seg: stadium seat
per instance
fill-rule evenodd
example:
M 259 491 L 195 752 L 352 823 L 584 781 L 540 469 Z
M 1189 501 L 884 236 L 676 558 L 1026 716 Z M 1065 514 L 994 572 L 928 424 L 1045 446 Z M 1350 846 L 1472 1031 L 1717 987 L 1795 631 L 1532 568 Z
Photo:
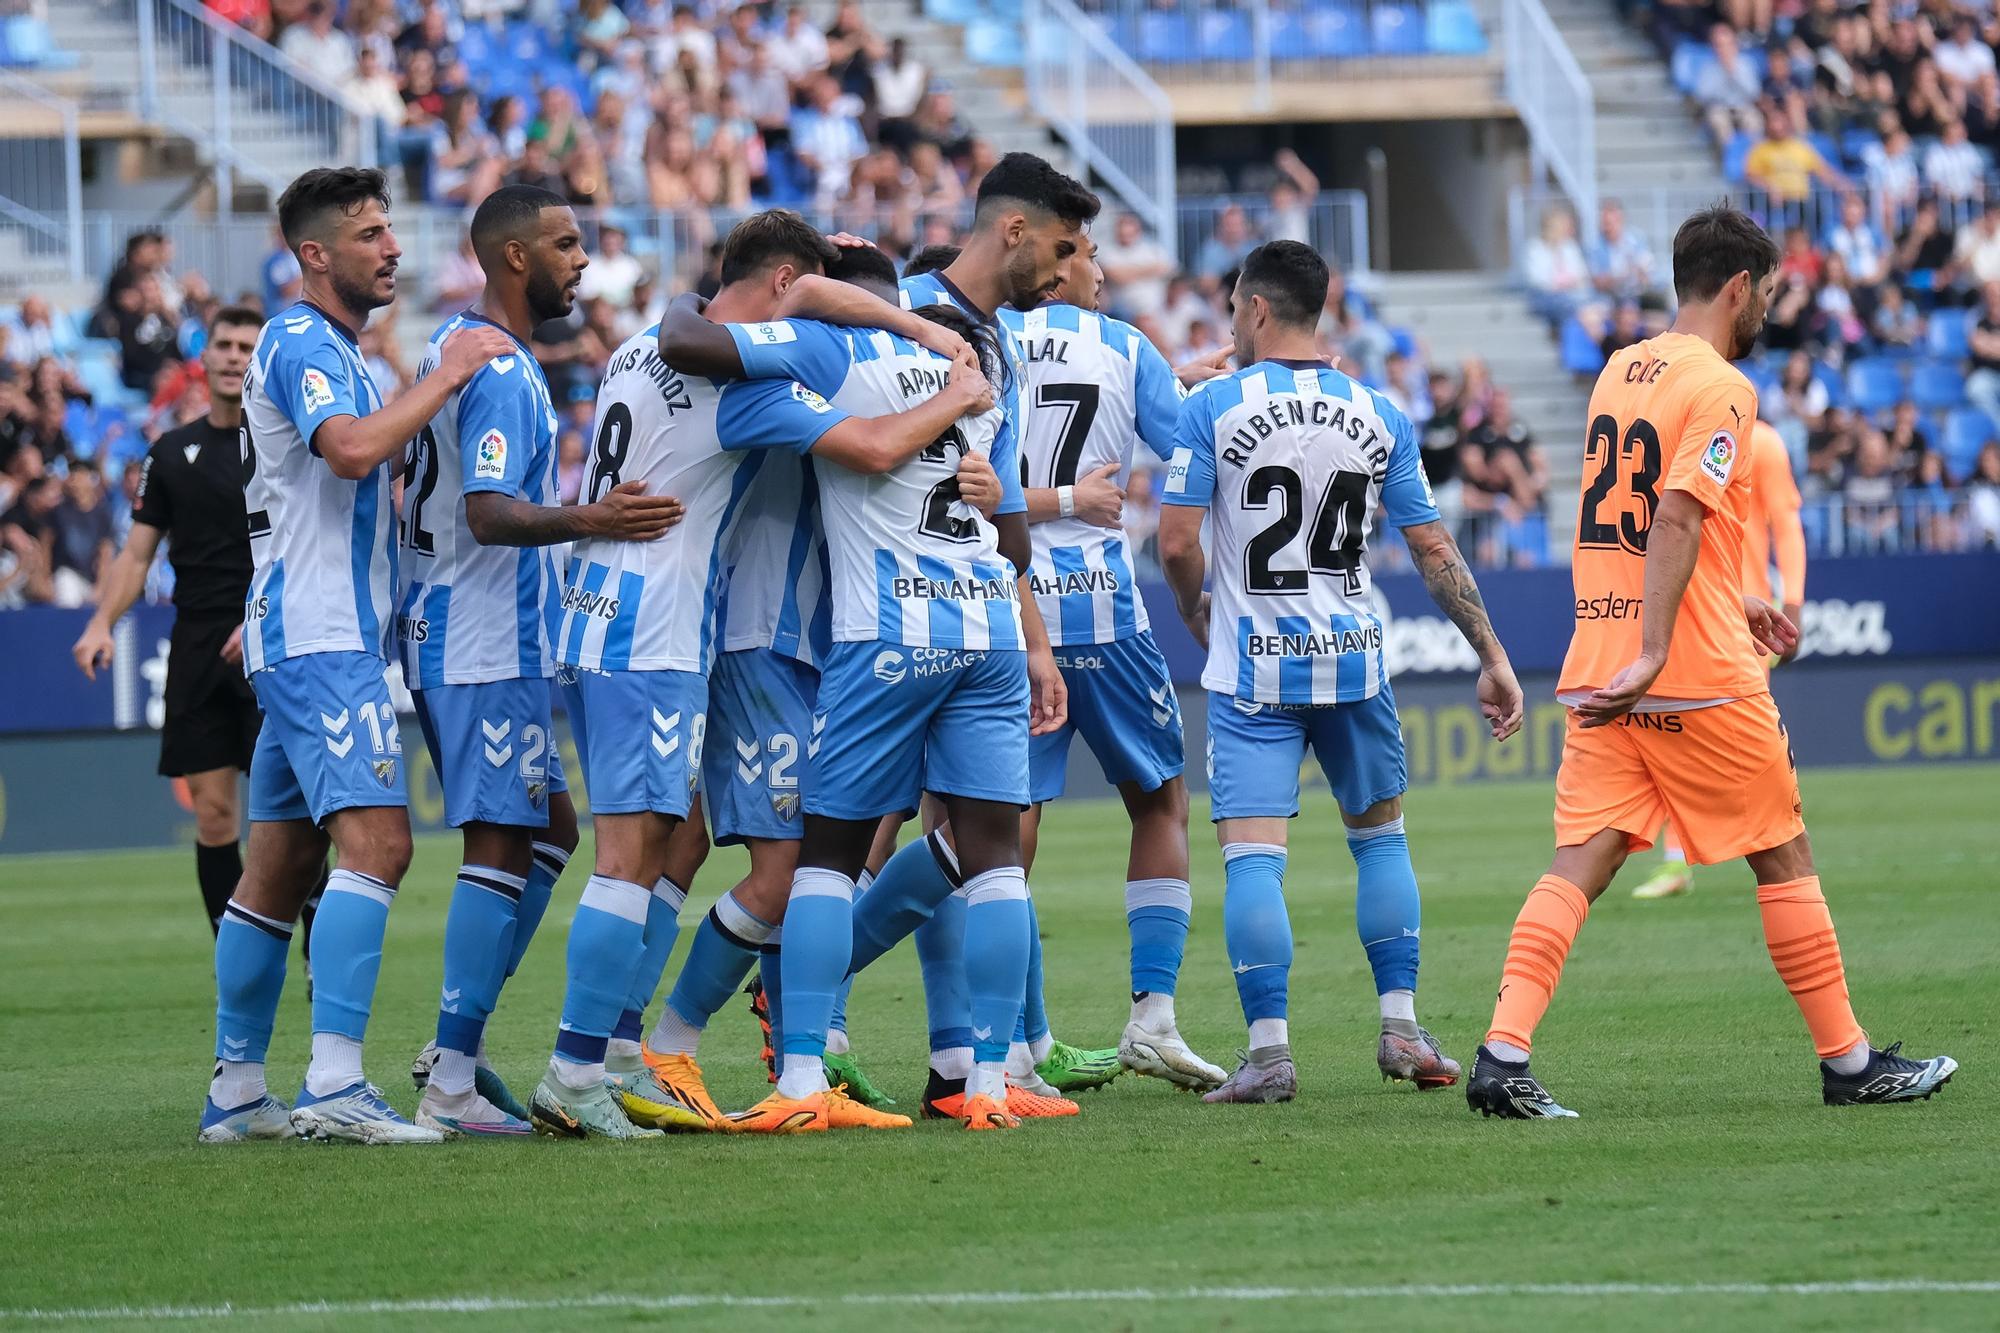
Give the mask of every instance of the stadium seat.
M 1872 129 L 1847 129 L 1841 136 L 1842 159 L 1850 170 L 1858 169 L 1868 148 L 1879 145 L 1881 140 Z
M 1715 59 L 1710 49 L 1704 44 L 1690 40 L 1683 42 L 1674 49 L 1670 58 L 1670 76 L 1675 86 L 1685 95 L 1691 96 L 1705 66 L 1714 63 Z
M 1199 54 L 1207 60 L 1248 61 L 1253 55 L 1253 41 L 1250 15 L 1239 11 L 1208 11 L 1200 14 L 1196 20 Z
M 541 26 L 529 21 L 517 21 L 507 24 L 505 31 L 505 54 L 508 59 L 527 66 L 538 64 L 553 52 L 547 33 Z
M 1594 375 L 1604 368 L 1605 358 L 1602 348 L 1575 316 L 1570 316 L 1561 327 L 1559 341 L 1562 364 L 1567 371 L 1579 375 Z
M 1959 309 L 1943 308 L 1932 313 L 1928 320 L 1927 343 L 1929 352 L 1936 357 L 1958 360 L 1966 357 L 1969 351 L 1967 335 L 1968 312 Z
M 926 16 L 943 23 L 966 25 L 983 15 L 978 0 L 924 0 L 923 10 Z
M 1187 17 L 1177 12 L 1145 12 L 1138 17 L 1136 30 L 1137 40 L 1135 54 L 1139 60 L 1149 63 L 1177 63 L 1194 57 L 1192 34 Z
M 1733 184 L 1742 184 L 1745 179 L 1745 166 L 1749 154 L 1756 142 L 1756 137 L 1748 132 L 1739 132 L 1730 139 L 1723 149 L 1722 166 L 1725 178 Z
M 1919 408 L 1925 410 L 1954 409 L 1965 403 L 1964 374 L 1962 367 L 1954 361 L 1925 360 L 1916 363 L 1912 375 L 1911 396 Z
M 1319 58 L 1341 58 L 1365 55 L 1369 49 L 1368 38 L 1359 15 L 1354 9 L 1343 5 L 1329 5 L 1312 10 L 1305 18 L 1306 54 Z
M 1020 27 L 993 20 L 982 19 L 967 26 L 965 30 L 965 51 L 968 58 L 978 65 L 1000 68 L 1020 68 L 1025 61 Z
M 1823 361 L 1814 361 L 1812 365 L 1812 376 L 1826 392 L 1827 405 L 1833 407 L 1854 407 L 1847 393 L 1847 381 L 1836 368 Z M 1778 365 L 1781 372 L 1785 366 L 1781 360 Z
M 1947 470 L 1955 481 L 1961 482 L 1969 476 L 1978 455 L 1987 442 L 2000 437 L 1992 420 L 1979 410 L 1967 408 L 1952 412 L 1947 419 L 1942 442 L 1942 452 Z
M 1903 377 L 1899 365 L 1880 358 L 1863 358 L 1849 365 L 1846 380 L 1847 397 L 1855 411 L 1872 414 L 1890 411 L 1904 395 Z
M 1426 19 L 1426 44 L 1429 50 L 1439 55 L 1483 55 L 1488 49 L 1487 37 L 1472 6 L 1462 0 L 1439 0 L 1429 7 Z
M 1385 55 L 1411 55 L 1424 53 L 1425 45 L 1425 26 L 1421 10 L 1414 7 L 1390 4 L 1373 7 L 1370 14 L 1371 44 L 1375 53 Z
M 490 29 L 484 23 L 467 23 L 455 48 L 468 68 L 474 71 L 482 71 L 494 62 L 495 46 Z

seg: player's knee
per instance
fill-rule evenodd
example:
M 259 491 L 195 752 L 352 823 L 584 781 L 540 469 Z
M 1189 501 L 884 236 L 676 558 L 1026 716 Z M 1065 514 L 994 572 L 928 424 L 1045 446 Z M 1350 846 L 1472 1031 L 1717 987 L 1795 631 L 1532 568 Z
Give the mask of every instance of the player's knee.
M 1378 802 L 1357 813 L 1342 812 L 1343 823 L 1350 829 L 1368 829 L 1392 822 L 1402 816 L 1401 796 L 1394 796 Z
M 1746 858 L 1759 884 L 1776 884 L 1809 877 L 1816 873 L 1808 834 L 1802 832 L 1796 838 L 1778 847 L 1752 854 Z
M 234 800 L 212 797 L 198 798 L 193 801 L 197 840 L 204 846 L 216 846 L 237 841 L 240 834 L 239 812 Z
M 393 886 L 400 884 L 409 867 L 412 856 L 412 842 L 407 823 L 398 824 L 388 820 L 374 820 L 358 827 L 345 827 L 337 838 L 339 859 L 342 866 L 370 876 Z

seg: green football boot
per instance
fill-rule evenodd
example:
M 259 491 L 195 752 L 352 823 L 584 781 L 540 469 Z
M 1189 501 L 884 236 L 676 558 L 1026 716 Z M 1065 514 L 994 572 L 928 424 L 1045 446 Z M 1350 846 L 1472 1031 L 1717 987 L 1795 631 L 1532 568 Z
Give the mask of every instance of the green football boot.
M 1047 1057 L 1036 1065 L 1036 1073 L 1061 1093 L 1068 1094 L 1095 1089 L 1108 1085 L 1123 1072 L 1117 1049 L 1085 1050 L 1056 1040 Z
M 876 1086 L 857 1065 L 851 1053 L 838 1055 L 827 1052 L 823 1057 L 829 1086 L 837 1087 L 845 1083 L 847 1097 L 869 1108 L 878 1110 L 896 1105 L 895 1100 Z

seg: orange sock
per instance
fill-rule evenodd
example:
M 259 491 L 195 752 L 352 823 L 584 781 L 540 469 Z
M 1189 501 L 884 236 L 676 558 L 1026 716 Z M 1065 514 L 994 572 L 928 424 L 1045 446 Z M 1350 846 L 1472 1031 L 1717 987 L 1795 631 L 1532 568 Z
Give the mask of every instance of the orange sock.
M 1768 949 L 1779 974 L 1801 1010 L 1820 1058 L 1827 1059 L 1844 1054 L 1866 1038 L 1851 1010 L 1837 938 L 1817 875 L 1792 881 L 1758 886 L 1757 895 Z
M 1516 919 L 1505 962 L 1501 984 L 1487 1041 L 1501 1041 L 1525 1050 L 1531 1049 L 1532 1033 L 1548 1007 L 1568 953 L 1589 911 L 1589 902 L 1577 886 L 1552 874 L 1543 876 L 1532 889 Z

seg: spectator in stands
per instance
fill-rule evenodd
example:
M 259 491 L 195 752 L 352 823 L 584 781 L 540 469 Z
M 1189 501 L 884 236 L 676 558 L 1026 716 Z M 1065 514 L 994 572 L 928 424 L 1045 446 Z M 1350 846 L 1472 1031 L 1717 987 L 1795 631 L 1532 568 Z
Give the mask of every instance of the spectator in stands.
M 1305 244 L 1311 244 L 1311 205 L 1320 192 L 1321 182 L 1292 149 L 1283 147 L 1274 155 L 1273 164 L 1279 176 L 1269 189 L 1264 240 L 1289 239 Z
M 416 53 L 421 52 L 429 56 L 434 68 L 457 38 L 459 29 L 445 0 L 421 0 L 417 17 L 403 28 L 394 41 L 399 61 L 408 67 Z
M 1158 315 L 1165 307 L 1168 282 L 1176 270 L 1164 246 L 1147 234 L 1139 216 L 1131 211 L 1120 212 L 1109 239 L 1099 244 L 1097 259 L 1104 272 L 1113 313 L 1128 320 Z
M 1850 193 L 1842 198 L 1839 222 L 1828 232 L 1824 240 L 1825 249 L 1843 261 L 1852 280 L 1862 287 L 1872 287 L 1884 280 L 1888 273 L 1889 248 L 1879 229 L 1869 221 L 1866 201 L 1858 194 Z
M 1429 395 L 1429 380 L 1419 362 L 1399 351 L 1391 351 L 1385 359 L 1382 392 L 1420 431 L 1435 411 Z
M 1914 475 L 1924 457 L 1932 453 L 1929 441 L 1922 428 L 1918 409 L 1912 400 L 1905 398 L 1898 401 L 1893 410 L 1887 441 L 1894 466 L 1898 471 Z
M 1980 451 L 1967 484 L 1969 541 L 1976 547 L 1989 550 L 2000 547 L 2000 443 L 1988 442 Z
M 378 133 L 385 138 L 402 125 L 405 115 L 405 106 L 400 85 L 395 75 L 386 69 L 376 46 L 368 45 L 360 49 L 355 68 L 341 88 L 349 105 L 358 113 L 373 120 L 379 127 Z
M 157 373 L 176 352 L 176 321 L 165 300 L 158 278 L 150 273 L 118 291 L 108 319 L 102 311 L 93 322 L 92 335 L 118 340 L 121 358 L 121 380 L 128 388 L 150 394 Z
M 753 120 L 768 149 L 783 149 L 789 142 L 791 107 L 790 85 L 786 75 L 775 65 L 769 42 L 760 42 L 751 47 L 748 63 L 731 72 L 727 84 L 748 116 Z
M 1932 59 L 1944 80 L 1964 94 L 1997 71 L 1994 49 L 1979 36 L 1976 23 L 1971 15 L 1962 11 L 1953 18 L 1949 38 L 1938 42 L 1932 47 Z
M 53 572 L 53 512 L 62 500 L 61 484 L 56 478 L 37 469 L 20 485 L 14 505 L 0 519 L 0 545 L 12 556 L 11 589 L 23 602 L 46 604 L 54 601 Z
M 666 31 L 653 39 L 651 51 L 653 69 L 661 72 L 678 71 L 689 92 L 712 90 L 719 82 L 719 48 L 713 32 L 699 20 L 692 5 L 676 4 Z
M 1967 399 L 1996 422 L 2000 422 L 2000 280 L 1988 280 L 1983 284 L 1981 305 L 1977 317 L 1967 328 L 1971 367 L 1965 386 Z
M 599 228 L 598 241 L 590 256 L 591 262 L 582 275 L 577 293 L 579 300 L 601 299 L 620 310 L 631 309 L 635 290 L 644 274 L 643 265 L 629 251 L 627 234 L 623 228 L 607 221 Z
M 898 36 L 889 43 L 886 53 L 871 68 L 876 113 L 879 118 L 877 133 L 882 141 L 906 153 L 916 139 L 913 119 L 922 101 L 929 82 L 929 72 L 924 64 L 909 55 L 906 38 Z
M 485 284 L 484 274 L 473 248 L 469 232 L 462 231 L 457 249 L 441 265 L 434 276 L 433 307 L 438 314 L 448 316 L 468 308 L 477 300 Z
M 1703 104 L 1708 128 L 1718 144 L 1726 144 L 1738 133 L 1754 133 L 1759 129 L 1758 104 L 1763 89 L 1752 60 L 1741 51 L 1735 30 L 1726 23 L 1716 23 L 1709 31 L 1709 49 L 1713 59 L 1702 64 L 1695 78 L 1692 95 Z
M 938 146 L 928 141 L 918 141 L 908 151 L 908 164 L 914 189 L 919 193 L 923 209 L 954 216 L 965 201 L 965 188 L 955 169 L 947 162 Z
M 822 73 L 812 76 L 806 86 L 806 106 L 793 114 L 791 136 L 793 154 L 802 166 L 813 175 L 815 204 L 823 208 L 831 207 L 849 186 L 853 165 L 868 153 L 867 140 L 847 98 L 831 75 Z
M 510 160 L 518 158 L 525 150 L 528 135 L 529 121 L 525 104 L 518 95 L 507 94 L 493 100 L 486 115 L 487 129 L 502 156 Z
M 1386 359 L 1394 346 L 1394 337 L 1374 316 L 1372 308 L 1365 297 L 1349 288 L 1344 271 L 1336 265 L 1330 265 L 1328 289 L 1317 328 L 1317 335 L 1328 356 L 1344 358 L 1347 370 L 1372 383 L 1380 383 L 1384 377 Z
M 793 4 L 787 7 L 781 29 L 767 40 L 773 63 L 794 85 L 803 83 L 809 75 L 825 70 L 829 62 L 829 50 L 825 36 L 809 22 L 801 5 Z
M 280 38 L 279 47 L 286 56 L 337 87 L 343 85 L 356 68 L 357 61 L 353 39 L 336 26 L 334 6 L 327 0 L 308 0 L 302 21 L 288 25 Z
M 1966 127 L 1962 119 L 1951 119 L 1944 124 L 1940 139 L 1926 151 L 1923 160 L 1923 172 L 1926 184 L 1945 203 L 1964 203 L 1979 200 L 1984 196 L 1984 163 L 1977 149 L 1968 141 Z
M 586 433 L 590 424 L 587 419 L 582 430 L 571 422 L 566 422 L 559 434 L 557 447 L 558 461 L 557 475 L 559 500 L 562 505 L 578 504 L 586 466 Z
M 1807 198 L 1815 182 L 1844 190 L 1846 182 L 1809 141 L 1800 136 L 1786 111 L 1774 108 L 1765 116 L 1765 137 L 1751 149 L 1744 163 L 1746 181 L 1780 203 L 1801 202 Z
M 1529 305 L 1553 326 L 1558 326 L 1591 297 L 1591 273 L 1577 237 L 1576 216 L 1564 205 L 1555 205 L 1543 211 L 1539 236 L 1527 245 L 1523 272 L 1529 289 Z
M 1902 96 L 1899 114 L 1903 126 L 1916 140 L 1929 140 L 1941 136 L 1946 125 L 1960 116 L 1960 102 L 1946 88 L 1933 63 L 1928 60 L 1921 60 L 1912 67 L 1910 81 Z
M 1867 326 L 1859 312 L 1844 261 L 1836 254 L 1827 258 L 1823 282 L 1814 297 L 1815 311 L 1814 334 L 1822 345 L 1846 356 L 1861 350 L 1867 340 Z
M 956 161 L 966 158 L 971 152 L 974 137 L 971 130 L 958 115 L 954 93 L 948 86 L 933 83 L 923 100 L 914 119 L 916 132 L 919 137 L 937 145 L 947 158 Z M 975 188 L 968 180 L 968 193 Z
M 47 298 L 31 293 L 24 298 L 8 325 L 6 360 L 25 368 L 42 359 L 67 357 L 74 351 L 77 339 L 72 326 L 66 321 L 59 323 L 53 318 Z
M 1605 362 L 1618 352 L 1638 342 L 1646 336 L 1639 307 L 1632 302 L 1621 302 L 1615 309 L 1598 346 Z
M 1258 242 L 1250 227 L 1246 213 L 1240 206 L 1232 203 L 1223 208 L 1217 218 L 1214 230 L 1198 249 L 1194 272 L 1211 290 L 1226 273 L 1238 267 Z
M 852 0 L 842 0 L 826 32 L 829 70 L 846 94 L 855 98 L 863 105 L 871 124 L 876 113 L 876 91 L 873 74 L 874 63 L 886 55 L 886 46 L 867 24 L 862 14 L 862 6 Z
M 1862 152 L 1865 182 L 1879 205 L 1878 222 L 1886 228 L 1893 227 L 1918 202 L 1920 177 L 1917 159 L 1910 139 L 1892 113 L 1886 116 L 1888 125 L 1879 142 L 1868 145 Z
M 502 184 L 524 186 L 548 190 L 561 195 L 566 192 L 566 181 L 553 159 L 550 142 L 545 136 L 537 134 L 529 137 L 520 156 L 503 177 Z
M 114 551 L 112 511 L 105 498 L 101 474 L 92 466 L 72 465 L 62 483 L 62 498 L 49 516 L 53 601 L 61 607 L 78 607 L 96 603 L 101 576 Z
M 429 174 L 430 197 L 433 201 L 473 208 L 499 185 L 506 162 L 481 118 L 477 96 L 469 91 L 452 94 L 446 101 L 442 120 L 432 129 Z
M 1503 389 L 1495 391 L 1481 424 L 1468 434 L 1462 456 L 1468 478 L 1481 492 L 1497 522 L 1488 521 L 1481 536 L 1488 545 L 1487 563 L 1534 567 L 1546 562 L 1547 536 L 1545 514 L 1547 467 L 1527 427 L 1512 416 L 1511 395 Z
M 1909 225 L 1899 237 L 1893 264 L 1898 280 L 1921 290 L 1941 290 L 1954 280 L 1957 249 L 1952 232 L 1944 223 L 1936 200 L 1926 197 L 1918 203 Z
M 1862 554 L 1896 550 L 1899 544 L 1896 486 L 1891 455 L 1883 433 L 1872 427 L 1863 427 L 1850 471 L 1840 487 L 1844 510 L 1846 550 Z
M 1909 300 L 1900 284 L 1889 282 L 1882 285 L 1876 296 L 1876 307 L 1870 321 L 1872 335 L 1883 351 L 1911 351 L 1921 346 L 1926 334 L 1927 323 L 1921 311 Z
M 2000 77 L 1990 72 L 1981 77 L 1967 98 L 1965 116 L 1969 138 L 1983 153 L 1991 155 L 2000 149 Z
M 1776 424 L 1797 420 L 1809 433 L 1820 428 L 1828 408 L 1829 396 L 1824 384 L 1814 375 L 1812 359 L 1804 350 L 1791 352 L 1781 373 L 1775 393 L 1762 396 L 1763 415 Z
M 1951 247 L 1953 278 L 1962 280 L 1971 288 L 1983 287 L 1987 283 L 2000 280 L 2000 200 L 1996 202 L 1958 233 Z
M 1622 302 L 1637 302 L 1663 308 L 1662 291 L 1655 257 L 1644 237 L 1630 227 L 1622 204 L 1617 199 L 1606 199 L 1600 209 L 1599 237 L 1589 248 L 1586 258 L 1593 286 L 1605 297 Z
M 631 30 L 631 23 L 623 10 L 609 0 L 582 0 L 571 20 L 570 30 L 578 51 L 579 62 L 583 68 L 601 70 L 613 61 Z

